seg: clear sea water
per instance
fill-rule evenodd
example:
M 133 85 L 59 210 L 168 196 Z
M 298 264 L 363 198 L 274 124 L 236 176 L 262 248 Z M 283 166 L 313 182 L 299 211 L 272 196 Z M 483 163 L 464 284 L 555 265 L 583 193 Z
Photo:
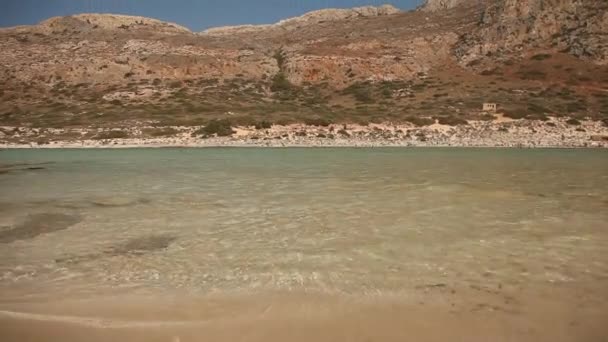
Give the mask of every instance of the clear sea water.
M 605 302 L 608 297 L 608 152 L 603 150 L 423 149 L 378 148 L 374 149 L 305 149 L 210 148 L 200 149 L 0 150 L 0 254 L 0 299 L 4 301 L 51 296 L 84 296 L 102 293 L 158 293 L 173 291 L 191 294 L 297 291 L 364 296 L 422 296 L 430 289 L 509 289 L 513 295 L 531 288 L 559 302 L 560 298 L 549 295 L 554 288 L 567 289 L 590 296 L 591 300 Z

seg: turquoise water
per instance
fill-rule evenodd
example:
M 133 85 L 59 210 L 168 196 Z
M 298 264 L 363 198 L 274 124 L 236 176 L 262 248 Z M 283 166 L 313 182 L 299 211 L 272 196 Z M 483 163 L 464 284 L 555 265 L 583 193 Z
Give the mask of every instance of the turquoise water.
M 388 294 L 405 296 L 427 286 L 471 287 L 478 286 L 549 289 L 560 286 L 573 287 L 602 300 L 607 299 L 608 277 L 608 152 L 597 150 L 419 149 L 207 149 L 45 150 L 0 150 L 0 253 L 0 292 L 4 301 L 14 297 L 87 294 L 103 292 L 148 293 L 173 290 L 190 293 L 222 293 L 268 291 L 310 291 L 364 295 Z

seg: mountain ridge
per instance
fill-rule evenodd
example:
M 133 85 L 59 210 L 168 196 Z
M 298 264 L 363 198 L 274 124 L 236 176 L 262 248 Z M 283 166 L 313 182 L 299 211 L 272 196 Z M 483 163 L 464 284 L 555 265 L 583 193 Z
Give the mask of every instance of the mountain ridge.
M 302 25 L 310 25 L 323 22 L 365 17 L 374 17 L 395 14 L 402 11 L 391 5 L 386 4 L 379 6 L 368 6 L 356 7 L 348 9 L 324 9 L 308 12 L 300 16 L 284 19 L 273 24 L 253 25 L 245 25 L 227 26 L 210 28 L 201 32 L 204 35 L 219 35 L 234 34 L 251 33 L 259 30 L 280 29 L 295 29 Z

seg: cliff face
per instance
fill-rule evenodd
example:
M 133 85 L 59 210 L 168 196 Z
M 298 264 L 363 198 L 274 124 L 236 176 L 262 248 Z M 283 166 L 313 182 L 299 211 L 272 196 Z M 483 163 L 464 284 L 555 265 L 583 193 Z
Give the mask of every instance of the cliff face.
M 465 36 L 458 46 L 458 57 L 465 62 L 490 54 L 515 55 L 524 53 L 531 48 L 541 48 L 566 53 L 601 64 L 606 64 L 608 60 L 608 2 L 592 0 L 503 0 L 491 3 L 485 10 L 480 20 L 478 29 Z

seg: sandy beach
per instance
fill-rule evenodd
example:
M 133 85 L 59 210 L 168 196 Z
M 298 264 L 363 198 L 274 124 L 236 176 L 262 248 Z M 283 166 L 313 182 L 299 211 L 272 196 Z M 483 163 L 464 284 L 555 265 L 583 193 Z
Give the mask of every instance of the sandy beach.
M 513 311 L 497 309 L 500 300 L 487 293 L 471 297 L 475 290 L 430 289 L 410 299 L 380 296 L 368 298 L 295 293 L 218 296 L 191 298 L 181 296 L 149 297 L 119 297 L 73 300 L 55 299 L 37 303 L 3 304 L 0 313 L 0 328 L 4 341 L 149 341 L 303 341 L 564 341 L 600 341 L 608 332 L 604 324 L 608 317 L 608 307 L 606 302 L 592 304 L 578 298 L 556 304 L 542 295 L 528 297 Z M 567 296 L 573 292 L 561 292 Z

